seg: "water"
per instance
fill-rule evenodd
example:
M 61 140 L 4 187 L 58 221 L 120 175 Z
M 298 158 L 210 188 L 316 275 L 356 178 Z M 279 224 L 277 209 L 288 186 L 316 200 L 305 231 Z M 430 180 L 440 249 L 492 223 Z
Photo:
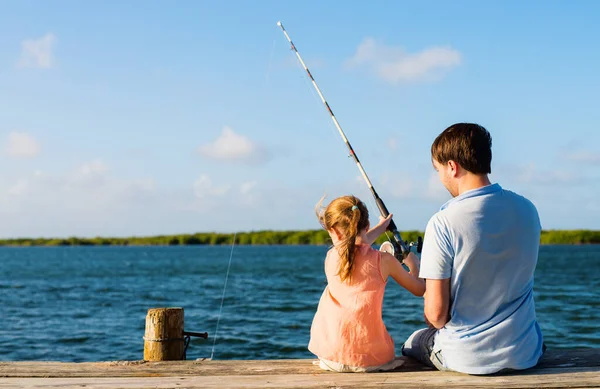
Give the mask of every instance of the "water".
M 47 360 L 70 361 L 136 360 L 143 359 L 143 338 L 147 309 L 157 307 L 183 307 L 185 311 L 185 331 L 209 332 L 209 340 L 193 339 L 188 350 L 188 359 L 210 357 L 231 247 L 221 246 L 190 246 L 186 247 L 72 247 L 0 248 L 0 305 L 2 316 L 0 331 L 0 360 Z M 313 358 L 307 349 L 311 321 L 324 286 L 323 261 L 327 248 L 318 246 L 235 246 L 214 352 L 214 359 L 252 359 Z M 579 347 L 600 347 L 600 246 L 542 246 L 536 273 L 535 299 L 538 316 L 548 346 L 554 348 Z M 388 285 L 384 305 L 384 319 L 398 349 L 404 339 L 422 325 L 422 299 L 414 297 L 391 281 Z

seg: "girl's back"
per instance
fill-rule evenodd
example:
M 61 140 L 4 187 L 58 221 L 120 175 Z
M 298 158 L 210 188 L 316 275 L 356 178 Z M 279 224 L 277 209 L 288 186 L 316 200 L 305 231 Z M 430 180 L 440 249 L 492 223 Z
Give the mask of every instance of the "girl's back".
M 312 324 L 309 350 L 321 358 L 353 366 L 373 366 L 385 364 L 394 358 L 394 343 L 382 320 L 382 305 L 386 282 L 381 271 L 381 253 L 366 244 L 357 244 L 355 254 L 351 280 L 341 281 L 339 274 L 340 257 L 336 248 L 330 250 L 325 261 L 325 268 L 328 284 L 323 293 Z

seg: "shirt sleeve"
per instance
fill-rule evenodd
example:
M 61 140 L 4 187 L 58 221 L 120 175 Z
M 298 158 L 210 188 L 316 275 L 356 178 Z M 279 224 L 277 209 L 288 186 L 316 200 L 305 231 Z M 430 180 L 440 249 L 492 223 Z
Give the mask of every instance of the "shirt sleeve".
M 450 235 L 448 230 L 442 219 L 437 214 L 429 220 L 427 225 L 424 237 L 423 247 L 421 257 L 420 277 L 430 279 L 444 279 L 451 278 L 454 255 L 454 250 L 451 244 Z

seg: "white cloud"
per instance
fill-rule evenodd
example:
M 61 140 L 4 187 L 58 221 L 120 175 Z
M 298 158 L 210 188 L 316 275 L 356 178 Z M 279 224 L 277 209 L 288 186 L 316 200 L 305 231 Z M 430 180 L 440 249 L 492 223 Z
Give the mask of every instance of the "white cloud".
M 246 195 L 250 193 L 256 187 L 257 183 L 256 181 L 249 181 L 251 182 L 246 182 L 240 185 L 240 192 L 242 195 Z
M 32 158 L 36 156 L 40 153 L 41 149 L 39 142 L 32 136 L 27 133 L 14 131 L 9 134 L 5 144 L 5 154 L 14 158 Z
M 214 197 L 220 197 L 228 193 L 230 189 L 230 185 L 220 186 L 215 186 L 209 176 L 205 175 L 202 175 L 194 182 L 193 187 L 195 196 L 201 199 L 204 199 Z
M 25 194 L 28 190 L 29 188 L 29 184 L 27 179 L 19 179 L 17 182 L 9 187 L 7 192 L 8 194 L 13 196 L 17 196 Z
M 390 150 L 395 151 L 397 148 L 397 141 L 395 137 L 391 137 L 389 138 L 388 139 L 387 144 L 390 149 Z
M 199 154 L 206 158 L 221 161 L 248 163 L 263 163 L 269 160 L 270 156 L 267 150 L 244 136 L 235 132 L 231 127 L 224 126 L 219 137 L 212 142 L 205 145 L 200 146 L 198 150 Z
M 300 182 L 288 184 L 274 178 L 265 182 L 254 177 L 246 177 L 238 181 L 232 177 L 210 172 L 191 178 L 187 187 L 158 185 L 151 177 L 120 178 L 120 168 L 107 161 L 97 159 L 73 166 L 67 170 L 57 172 L 48 170 L 36 171 L 21 175 L 11 169 L 0 171 L 0 237 L 133 236 L 217 231 L 221 232 L 244 231 L 263 229 L 288 229 L 319 228 L 313 209 L 323 190 Z
M 249 181 L 241 184 L 239 188 L 240 192 L 240 201 L 243 205 L 248 206 L 252 206 L 256 204 L 260 200 L 261 196 L 257 189 L 258 184 L 257 181 Z
M 345 63 L 350 67 L 368 66 L 376 75 L 384 80 L 394 84 L 413 81 L 429 81 L 441 79 L 447 71 L 461 64 L 462 58 L 461 53 L 450 47 L 432 47 L 416 53 L 407 53 L 401 47 L 389 46 L 377 42 L 372 38 L 366 38 L 358 47 L 355 54 Z
M 117 200 L 128 197 L 136 193 L 153 191 L 155 187 L 154 181 L 150 179 L 121 180 L 110 176 L 108 166 L 98 159 L 80 165 L 68 173 L 59 175 L 46 173 L 38 170 L 29 175 L 20 178 L 6 189 L 4 193 L 20 196 L 21 203 L 24 204 L 31 200 L 40 201 L 46 203 L 57 201 L 63 206 L 76 206 L 88 207 L 102 204 L 107 205 L 116 204 Z
M 412 180 L 410 178 L 402 177 L 402 174 L 391 175 L 388 173 L 384 173 L 382 177 L 380 182 L 383 188 L 388 192 L 395 198 L 409 198 L 413 193 L 413 189 L 414 185 Z
M 29 39 L 22 42 L 22 46 L 21 55 L 17 65 L 22 68 L 51 68 L 55 63 L 53 55 L 53 47 L 56 41 L 56 37 L 51 33 L 49 33 L 38 39 Z
M 231 218 L 238 216 L 254 214 L 256 209 L 263 209 L 274 204 L 266 203 L 264 194 L 260 189 L 259 182 L 254 180 L 248 181 L 237 181 L 222 177 L 218 180 L 214 180 L 206 174 L 202 174 L 193 184 L 193 189 L 194 197 L 193 201 L 188 202 L 180 209 L 190 212 L 207 215 L 211 214 L 215 217 L 225 216 Z M 249 216 L 249 220 L 258 221 Z
M 109 175 L 109 167 L 100 159 L 96 159 L 91 161 L 83 163 L 71 171 L 65 176 L 63 176 L 65 188 L 73 191 L 76 193 L 84 187 L 89 188 L 99 188 L 99 194 L 104 193 L 105 190 L 110 190 L 115 189 L 114 186 L 116 184 Z
M 109 171 L 108 167 L 101 159 L 97 159 L 92 161 L 84 163 L 76 169 L 74 174 L 74 178 L 83 178 L 101 175 Z
M 576 151 L 566 154 L 565 157 L 566 159 L 575 162 L 595 164 L 600 164 L 600 152 L 585 150 Z
M 532 163 L 528 164 L 528 165 L 516 168 L 516 178 L 518 182 L 525 184 L 537 186 L 573 185 L 582 183 L 583 179 L 579 174 L 560 169 L 552 170 L 545 170 L 539 169 Z
M 448 191 L 444 186 L 439 179 L 437 172 L 431 173 L 426 187 L 425 196 L 426 197 L 433 200 L 446 200 L 450 198 L 450 195 Z
M 124 229 L 127 223 L 137 223 L 140 229 L 144 228 L 143 218 L 151 217 L 154 213 L 164 211 L 166 200 L 173 201 L 169 196 L 157 196 L 154 182 L 151 178 L 131 179 L 119 179 L 108 174 L 108 170 L 102 162 L 98 160 L 83 164 L 68 172 L 59 174 L 37 171 L 21 177 L 6 178 L 6 175 L 0 176 L 0 214 L 7 224 L 0 226 L 0 236 L 67 236 L 72 235 L 85 236 L 96 235 L 109 228 L 113 231 Z

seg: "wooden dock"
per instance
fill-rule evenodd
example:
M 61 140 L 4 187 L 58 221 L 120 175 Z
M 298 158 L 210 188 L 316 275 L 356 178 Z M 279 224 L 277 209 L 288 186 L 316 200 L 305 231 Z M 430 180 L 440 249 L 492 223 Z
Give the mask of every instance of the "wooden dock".
M 88 389 L 107 388 L 320 388 L 328 389 L 341 388 L 455 388 L 459 387 L 506 388 L 600 388 L 600 349 L 580 349 L 564 350 L 548 350 L 539 366 L 529 370 L 510 374 L 486 376 L 474 376 L 456 373 L 440 372 L 425 368 L 406 358 L 404 365 L 392 372 L 367 374 L 351 373 L 344 374 L 322 371 L 309 360 L 264 360 L 184 361 L 154 362 L 130 361 L 70 363 L 56 362 L 0 362 L 0 388 L 84 388 Z

